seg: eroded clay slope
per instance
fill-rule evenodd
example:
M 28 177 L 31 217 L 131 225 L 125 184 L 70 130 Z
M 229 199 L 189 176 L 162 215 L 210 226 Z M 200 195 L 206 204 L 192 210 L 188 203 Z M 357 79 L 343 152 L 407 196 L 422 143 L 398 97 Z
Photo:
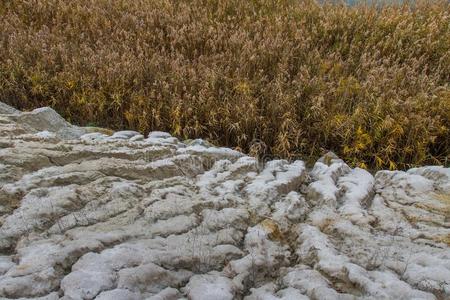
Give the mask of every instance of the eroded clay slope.
M 155 132 L 146 137 L 130 131 L 117 132 L 109 136 L 94 129 L 71 126 L 52 110 L 45 108 L 24 114 L 0 104 L 0 299 L 206 299 L 448 299 L 450 295 L 450 168 L 426 167 L 406 171 L 381 171 L 374 176 L 361 169 L 352 169 L 341 160 L 330 155 L 317 162 L 312 170 L 307 169 L 302 161 L 273 160 L 261 166 L 255 159 L 229 149 L 213 147 L 200 140 L 181 142 L 167 133 Z

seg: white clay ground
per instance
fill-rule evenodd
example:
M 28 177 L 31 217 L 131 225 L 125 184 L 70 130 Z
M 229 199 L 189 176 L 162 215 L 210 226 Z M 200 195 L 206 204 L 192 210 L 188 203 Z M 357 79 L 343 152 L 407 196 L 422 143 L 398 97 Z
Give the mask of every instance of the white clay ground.
M 450 299 L 450 168 L 426 167 L 402 171 L 380 171 L 373 176 L 365 170 L 352 168 L 332 155 L 325 156 L 309 170 L 302 161 L 275 160 L 262 165 L 252 158 L 230 149 L 214 147 L 201 140 L 182 142 L 166 133 L 154 132 L 147 137 L 129 130 L 107 135 L 96 129 L 71 126 L 49 108 L 22 113 L 0 103 L 0 299 L 192 299 L 196 300 L 255 299 Z

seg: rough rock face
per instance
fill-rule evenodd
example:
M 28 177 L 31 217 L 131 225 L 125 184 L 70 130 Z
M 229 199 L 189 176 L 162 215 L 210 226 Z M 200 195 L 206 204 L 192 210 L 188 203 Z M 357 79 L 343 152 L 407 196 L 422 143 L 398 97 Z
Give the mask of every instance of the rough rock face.
M 252 158 L 230 149 L 212 147 L 200 140 L 183 143 L 166 133 L 153 132 L 146 138 L 134 131 L 117 132 L 110 136 L 70 125 L 48 107 L 24 114 L 0 104 L 0 299 L 278 299 L 450 299 L 450 168 L 426 167 L 402 171 L 382 171 L 373 176 L 360 168 L 352 169 L 341 160 L 330 155 L 318 161 L 311 170 L 301 161 L 274 160 L 262 165 Z

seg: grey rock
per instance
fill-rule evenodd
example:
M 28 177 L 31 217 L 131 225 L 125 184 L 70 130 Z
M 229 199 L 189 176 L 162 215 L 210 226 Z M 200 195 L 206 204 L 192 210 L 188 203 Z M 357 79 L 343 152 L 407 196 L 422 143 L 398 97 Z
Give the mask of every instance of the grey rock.
M 55 111 L 51 108 L 47 107 L 36 109 L 30 112 L 24 112 L 14 117 L 15 122 L 32 132 L 39 131 L 47 131 L 55 133 L 59 138 L 65 139 L 69 139 L 78 138 L 86 133 L 82 128 L 72 125 L 66 121 Z
M 24 113 L 0 112 L 0 299 L 132 299 L 172 300 L 177 299 L 444 299 L 450 298 L 450 248 L 449 244 L 450 168 L 427 166 L 406 171 L 381 171 L 373 175 L 359 168 L 351 168 L 335 155 L 319 160 L 310 171 L 302 161 L 273 160 L 260 167 L 256 159 L 235 151 L 198 142 L 188 145 L 165 133 L 153 131 L 146 140 L 138 132 L 124 131 L 110 135 L 99 132 L 89 132 L 71 125 L 50 108 Z
M 2 102 L 0 102 L 0 114 L 19 114 L 22 113 L 18 110 Z

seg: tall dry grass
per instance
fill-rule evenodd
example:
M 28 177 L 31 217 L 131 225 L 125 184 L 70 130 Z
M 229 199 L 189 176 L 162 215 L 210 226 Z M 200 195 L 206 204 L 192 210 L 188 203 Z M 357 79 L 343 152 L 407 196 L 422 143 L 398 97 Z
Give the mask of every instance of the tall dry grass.
M 0 3 L 0 99 L 21 109 L 50 105 L 71 121 L 80 124 L 94 123 L 101 126 L 136 129 L 140 131 L 165 130 L 183 138 L 203 137 L 214 143 L 238 148 L 253 154 L 270 154 L 283 157 L 315 158 L 327 150 L 332 150 L 352 164 L 376 168 L 402 168 L 425 163 L 447 163 L 450 152 L 450 5 L 445 1 L 429 3 L 416 1 L 413 5 L 374 7 L 367 5 L 319 5 L 311 1 L 227 0 L 11 0 Z

